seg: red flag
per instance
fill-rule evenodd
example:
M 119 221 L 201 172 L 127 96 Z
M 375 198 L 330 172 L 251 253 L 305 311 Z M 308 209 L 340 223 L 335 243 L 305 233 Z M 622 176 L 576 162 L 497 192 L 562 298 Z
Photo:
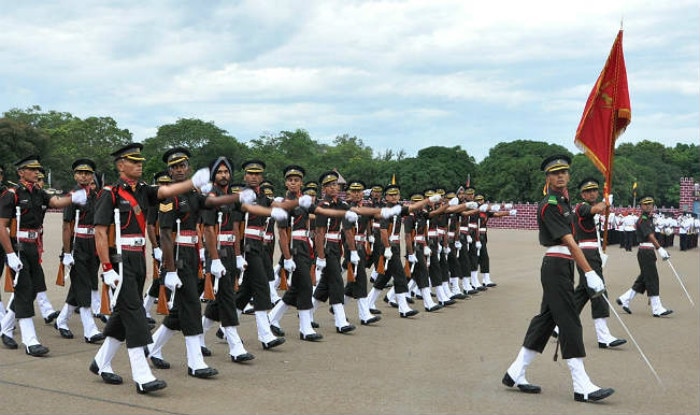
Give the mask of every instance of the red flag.
M 580 122 L 576 132 L 575 143 L 602 173 L 606 180 L 606 185 L 611 186 L 610 179 L 612 175 L 612 169 L 615 142 L 619 135 L 622 134 L 631 121 L 631 110 L 626 70 L 622 45 L 623 31 L 620 30 L 615 40 L 606 63 L 595 84 L 589 96 Z

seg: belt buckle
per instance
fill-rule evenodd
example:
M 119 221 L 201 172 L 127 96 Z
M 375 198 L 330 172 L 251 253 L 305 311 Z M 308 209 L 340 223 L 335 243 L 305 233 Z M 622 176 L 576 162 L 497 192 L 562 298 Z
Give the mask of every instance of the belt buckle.
M 140 247 L 145 245 L 145 239 L 143 238 L 135 238 L 133 245 L 133 246 L 138 247 Z
M 193 244 L 197 243 L 196 236 L 190 236 L 190 237 L 191 242 L 189 242 Z
M 27 239 L 37 239 L 38 235 L 38 232 L 34 231 L 27 231 Z

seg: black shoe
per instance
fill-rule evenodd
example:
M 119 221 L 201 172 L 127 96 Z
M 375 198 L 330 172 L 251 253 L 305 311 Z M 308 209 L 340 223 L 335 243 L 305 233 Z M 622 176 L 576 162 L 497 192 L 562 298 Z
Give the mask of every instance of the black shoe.
M 218 330 L 217 328 L 216 334 L 215 332 L 216 337 L 220 339 L 224 339 L 224 333 L 222 329 L 220 327 Z
M 402 318 L 406 318 L 414 316 L 418 314 L 420 312 L 416 310 L 410 310 L 406 312 L 400 312 L 400 317 Z
M 323 335 L 319 333 L 314 333 L 308 334 L 306 335 L 300 332 L 299 335 L 300 335 L 300 339 L 306 341 L 315 342 L 319 341 L 323 339 Z
M 663 312 L 659 314 L 653 314 L 654 317 L 658 317 L 665 316 L 669 315 L 673 313 L 673 310 L 668 309 Z
M 118 385 L 123 383 L 122 377 L 118 375 L 113 373 L 105 372 L 99 373 L 99 367 L 94 359 L 89 367 L 89 370 L 96 375 L 100 375 L 104 382 L 108 384 Z
M 149 325 L 155 325 L 157 324 L 156 320 L 151 317 L 146 317 L 146 320 Z
M 89 338 L 85 337 L 85 342 L 91 344 L 97 344 L 101 342 L 105 339 L 105 335 L 102 333 L 97 333 Z
M 421 300 L 423 299 L 423 296 L 419 294 L 415 294 L 415 298 Z
M 204 357 L 210 357 L 212 354 L 211 350 L 209 349 L 205 346 L 201 346 L 201 352 Z
M 136 386 L 136 389 L 139 394 L 144 394 L 166 388 L 168 384 L 162 380 L 156 379 L 156 380 L 142 384 L 135 382 Z
M 457 299 L 462 300 L 467 298 L 467 295 L 466 295 L 462 293 L 457 293 L 451 295 L 450 299 L 454 300 Z
M 529 384 L 524 384 L 522 385 L 517 385 L 517 387 L 522 393 L 536 394 L 541 392 L 541 387 L 537 385 Z M 511 376 L 506 372 L 501 382 L 506 386 L 511 387 L 515 386 L 515 383 Z
M 350 324 L 347 325 L 342 327 L 336 327 L 337 334 L 338 333 L 344 334 L 355 330 L 356 328 L 354 325 Z
M 242 363 L 246 361 L 252 360 L 256 357 L 255 356 L 249 353 L 245 353 L 240 355 L 235 356 L 231 355 L 231 360 L 236 363 Z
M 274 334 L 277 336 L 281 337 L 285 336 L 285 332 L 279 327 L 274 325 L 270 325 L 270 328 L 273 334 Z
M 266 342 L 261 342 L 264 349 L 267 350 L 278 346 L 286 342 L 284 337 L 278 337 L 273 340 L 269 342 L 265 343 Z
M 369 325 L 373 323 L 377 322 L 381 320 L 381 317 L 379 316 L 373 316 L 366 320 L 361 320 L 361 325 Z
M 468 290 L 467 293 L 469 295 L 473 295 L 478 293 L 480 291 L 476 289 L 470 289 L 472 290 Z
M 371 314 L 376 315 L 378 315 L 382 314 L 382 311 L 378 309 L 372 308 L 369 309 L 369 310 Z
M 47 325 L 50 324 L 59 316 L 60 312 L 59 311 L 55 311 L 43 319 Z
M 99 313 L 95 314 L 93 314 L 93 317 L 98 319 L 103 322 L 102 323 L 106 324 L 108 320 L 108 318 L 106 315 Z
M 616 303 L 621 306 L 624 311 L 629 314 L 632 314 L 630 308 L 626 306 L 623 306 L 623 302 L 618 298 L 617 300 L 616 298 Z
M 243 314 L 248 315 L 253 315 L 255 313 L 255 309 L 253 308 L 249 308 L 251 309 L 244 309 Z
M 394 308 L 398 308 L 398 304 L 396 302 L 392 301 L 389 300 L 387 296 L 385 296 L 383 300 L 384 302 L 389 304 L 390 305 Z
M 320 326 L 317 322 L 313 321 L 311 321 L 311 327 L 317 329 L 315 328 L 319 328 Z
M 170 363 L 160 358 L 151 356 L 150 359 L 154 367 L 160 369 L 170 369 L 171 366 Z
M 489 283 L 484 286 L 488 287 L 493 287 L 497 286 L 497 284 L 492 282 L 493 283 Z
M 59 333 L 62 338 L 69 339 L 73 339 L 74 337 L 73 333 L 68 329 L 60 328 L 58 327 L 56 322 L 54 322 L 54 327 Z
M 429 308 L 427 307 L 425 307 L 425 311 L 428 312 L 432 312 L 437 311 L 443 308 L 443 306 L 439 304 L 436 304 Z
M 599 348 L 604 349 L 609 348 L 613 348 L 624 344 L 628 342 L 624 339 L 617 339 L 609 343 L 605 343 L 599 342 L 598 344 Z
M 407 303 L 412 304 L 416 303 L 415 302 L 414 299 L 410 297 L 406 297 L 406 299 Z
M 557 331 L 555 330 L 553 330 L 551 336 L 552 337 L 556 339 L 556 337 L 557 339 L 559 335 Z
M 332 307 L 333 306 L 329 306 L 329 313 L 333 315 L 334 315 L 334 311 Z
M 455 300 L 449 299 L 445 301 L 439 301 L 438 304 L 443 306 L 443 307 L 451 305 L 453 305 L 457 302 Z
M 487 287 L 483 285 L 475 288 L 479 291 L 486 291 L 487 289 Z
M 27 346 L 25 350 L 27 355 L 38 357 L 43 356 L 49 353 L 49 349 L 41 344 L 36 344 L 38 345 Z
M 615 392 L 613 388 L 602 388 L 588 394 L 574 393 L 574 400 L 580 402 L 593 402 L 601 400 L 607 398 Z
M 200 378 L 208 378 L 213 376 L 218 375 L 218 370 L 213 368 L 209 367 L 198 369 L 192 369 L 188 367 L 188 372 L 187 370 L 188 375 L 193 377 Z

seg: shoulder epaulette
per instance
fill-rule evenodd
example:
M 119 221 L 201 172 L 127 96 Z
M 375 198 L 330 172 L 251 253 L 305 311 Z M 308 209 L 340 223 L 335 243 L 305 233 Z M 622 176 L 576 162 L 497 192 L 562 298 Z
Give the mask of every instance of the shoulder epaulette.
M 557 197 L 554 195 L 550 195 L 548 199 L 547 203 L 553 205 L 557 205 L 558 203 Z
M 103 189 L 108 191 L 112 191 L 112 186 L 104 186 Z

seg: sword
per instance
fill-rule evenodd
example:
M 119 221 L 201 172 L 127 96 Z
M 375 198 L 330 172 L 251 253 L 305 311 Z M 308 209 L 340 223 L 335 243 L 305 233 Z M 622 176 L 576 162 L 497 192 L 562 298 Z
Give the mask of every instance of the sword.
M 392 236 L 394 232 L 396 225 L 396 223 L 397 215 L 394 215 L 392 221 L 392 226 L 391 235 L 388 236 Z M 385 258 L 385 267 L 384 265 L 385 273 L 388 268 L 388 263 L 389 261 L 390 260 Z M 391 241 L 389 241 L 389 248 L 391 245 Z
M 73 232 L 73 237 L 71 249 L 71 254 L 73 257 L 75 245 L 78 226 L 79 224 L 79 219 L 80 209 L 76 209 L 75 214 L 75 220 Z M 69 276 L 70 278 L 70 273 L 72 266 L 73 265 L 64 265 L 64 274 Z
M 641 356 L 649 368 L 659 384 L 662 385 L 662 381 L 652 365 L 631 333 L 613 306 L 610 302 L 606 294 L 604 294 L 600 297 L 604 298 L 610 309 L 614 314 L 621 325 L 639 352 Z
M 177 242 L 177 238 L 179 238 L 181 231 L 181 219 L 177 217 L 176 222 L 176 256 L 175 254 L 176 271 L 178 268 L 179 254 L 180 246 Z M 174 287 L 171 291 L 170 298 L 168 301 L 168 308 L 169 310 L 173 308 L 175 300 L 175 295 L 178 287 Z
M 666 261 L 669 265 L 674 275 L 678 281 L 685 293 L 689 301 L 694 308 L 695 304 L 692 299 L 689 293 L 672 263 L 670 259 L 666 259 Z
M 242 245 L 243 247 L 243 260 L 245 261 L 246 254 L 245 245 L 247 238 L 245 231 L 247 230 L 248 223 L 249 217 L 249 212 L 246 212 L 245 215 L 244 229 Z M 242 283 L 243 278 L 245 270 L 245 268 L 243 268 L 240 272 L 238 280 L 238 284 L 239 288 Z
M 121 234 L 121 227 L 120 212 L 117 207 L 114 211 L 115 235 L 116 246 L 118 265 L 118 271 L 120 278 L 120 283 L 116 287 L 113 292 L 111 296 L 110 302 L 110 306 L 112 310 L 115 308 L 116 304 L 121 288 L 123 284 L 123 262 L 122 257 Z
M 21 262 L 21 255 L 22 245 L 19 239 L 20 226 L 21 212 L 21 207 L 16 205 L 16 229 L 18 253 L 18 257 Z M 13 283 L 14 288 L 17 284 L 21 269 L 16 271 L 14 276 Z
M 218 254 L 220 252 L 221 244 L 219 237 L 220 230 L 222 225 L 222 220 L 223 212 L 219 211 L 217 214 L 217 223 L 218 225 L 216 238 L 217 236 L 217 242 L 216 246 L 217 252 Z M 214 278 L 214 283 L 213 290 L 215 294 L 218 293 L 219 283 L 219 278 Z

